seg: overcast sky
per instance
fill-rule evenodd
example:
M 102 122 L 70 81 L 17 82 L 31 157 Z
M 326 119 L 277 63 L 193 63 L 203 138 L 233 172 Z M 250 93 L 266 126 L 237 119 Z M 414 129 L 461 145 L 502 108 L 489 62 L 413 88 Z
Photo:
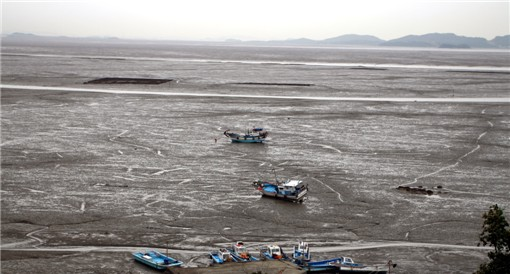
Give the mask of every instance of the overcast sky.
M 346 34 L 370 34 L 386 40 L 397 38 L 410 34 L 424 34 L 434 32 L 447 33 L 491 39 L 497 36 L 510 34 L 510 0 L 480 0 L 476 1 L 444 0 L 252 0 L 143 0 L 132 1 L 84 0 L 79 1 L 67 0 L 52 1 L 44 0 L 2 0 L 2 34 L 21 32 L 45 35 L 86 36 L 112 36 L 122 38 L 173 39 L 182 40 L 220 40 L 228 38 L 236 38 L 246 40 L 264 40 L 298 38 L 324 39 Z

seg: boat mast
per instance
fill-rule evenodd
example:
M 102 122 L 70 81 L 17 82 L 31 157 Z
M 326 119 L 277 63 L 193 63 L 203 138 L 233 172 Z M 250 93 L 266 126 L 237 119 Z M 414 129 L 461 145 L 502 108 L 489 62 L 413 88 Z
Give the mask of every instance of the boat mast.
M 275 182 L 278 183 L 278 181 L 276 173 L 274 166 L 272 169 L 275 177 Z

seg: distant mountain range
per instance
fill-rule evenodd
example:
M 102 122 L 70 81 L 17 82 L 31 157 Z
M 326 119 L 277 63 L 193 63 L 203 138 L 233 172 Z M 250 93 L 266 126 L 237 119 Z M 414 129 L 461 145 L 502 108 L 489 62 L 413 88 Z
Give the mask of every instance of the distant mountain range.
M 356 46 L 373 46 L 396 47 L 414 47 L 437 48 L 510 48 L 510 35 L 499 36 L 491 40 L 483 38 L 459 36 L 452 33 L 431 33 L 423 35 L 410 35 L 395 39 L 386 41 L 370 35 L 364 35 L 348 34 L 322 40 L 313 40 L 304 38 L 287 40 L 259 41 L 248 41 L 243 43 L 273 44 L 290 45 L 333 45 Z
M 460 36 L 452 33 L 431 33 L 422 35 L 410 35 L 399 38 L 386 41 L 370 35 L 347 34 L 322 40 L 314 40 L 306 38 L 282 40 L 260 41 L 245 41 L 234 39 L 225 40 L 224 43 L 235 44 L 260 45 L 276 45 L 299 46 L 372 46 L 395 47 L 414 47 L 437 48 L 458 48 L 462 49 L 473 48 L 496 48 L 510 49 L 510 35 L 498 36 L 491 40 L 488 40 L 484 38 Z M 40 36 L 32 34 L 22 33 L 14 33 L 3 37 L 2 41 L 38 41 L 45 40 L 49 41 L 64 40 L 70 41 L 74 40 L 85 41 L 106 41 L 111 42 L 120 41 L 121 39 L 113 37 L 94 37 L 80 38 L 60 36 Z M 182 41 L 173 41 L 176 42 L 184 42 Z
M 424 47 L 447 48 L 508 48 L 510 44 L 510 35 L 502 36 L 497 37 L 490 41 L 484 38 L 471 37 L 459 36 L 452 33 L 447 33 L 443 34 L 439 33 L 430 33 L 432 34 L 418 35 L 410 35 L 400 38 L 387 41 L 381 44 L 383 46 L 415 47 Z

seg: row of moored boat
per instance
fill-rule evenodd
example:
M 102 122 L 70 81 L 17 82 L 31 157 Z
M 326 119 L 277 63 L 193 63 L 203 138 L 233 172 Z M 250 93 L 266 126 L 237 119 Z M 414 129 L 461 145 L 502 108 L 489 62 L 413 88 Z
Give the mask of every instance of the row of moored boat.
M 229 248 L 220 248 L 209 253 L 209 256 L 213 263 L 219 264 L 230 263 L 238 263 L 254 261 L 277 260 L 288 261 L 293 263 L 309 273 L 323 272 L 336 273 L 370 273 L 379 274 L 386 273 L 396 266 L 389 261 L 386 265 L 372 266 L 367 266 L 363 264 L 355 263 L 350 257 L 338 257 L 326 260 L 316 261 L 312 261 L 308 243 L 302 241 L 293 247 L 292 255 L 288 256 L 279 245 L 266 245 L 259 249 L 259 257 L 253 256 L 248 250 L 242 241 L 238 241 Z M 140 252 L 132 253 L 135 260 L 157 269 L 161 270 L 173 267 L 179 267 L 184 263 L 157 251 L 149 251 L 144 253 Z

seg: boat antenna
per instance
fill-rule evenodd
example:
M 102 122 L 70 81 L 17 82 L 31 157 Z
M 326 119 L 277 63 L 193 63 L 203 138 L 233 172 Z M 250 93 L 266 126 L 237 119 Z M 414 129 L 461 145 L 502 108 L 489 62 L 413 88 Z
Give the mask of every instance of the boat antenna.
M 276 173 L 274 166 L 272 168 L 275 178 L 277 184 L 278 182 L 278 181 Z

